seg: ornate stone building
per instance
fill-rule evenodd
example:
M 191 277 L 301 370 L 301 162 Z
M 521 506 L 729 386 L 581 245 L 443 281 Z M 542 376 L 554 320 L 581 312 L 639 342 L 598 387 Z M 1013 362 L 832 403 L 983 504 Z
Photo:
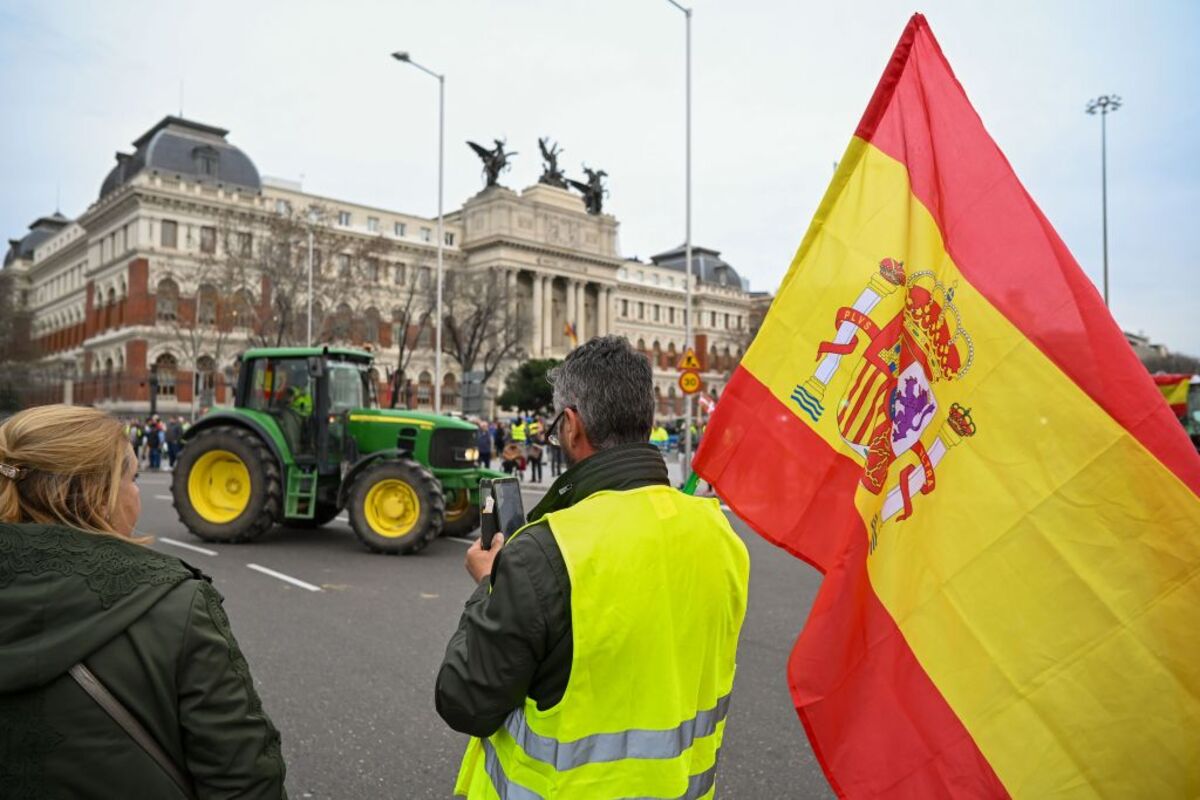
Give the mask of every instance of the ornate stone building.
M 52 376 L 41 401 L 64 399 L 94 404 L 121 413 L 145 413 L 153 390 L 160 413 L 185 413 L 208 403 L 225 401 L 237 353 L 259 340 L 252 320 L 270 312 L 268 279 L 235 292 L 213 277 L 210 266 L 226 256 L 258 257 L 271 246 L 270 220 L 307 208 L 323 208 L 322 226 L 341 237 L 316 280 L 323 287 L 353 260 L 363 262 L 350 291 L 340 293 L 335 316 L 318 323 L 317 339 L 371 346 L 385 372 L 404 343 L 412 353 L 404 371 L 413 383 L 403 400 L 422 407 L 431 406 L 433 380 L 442 380 L 444 408 L 457 408 L 461 369 L 453 359 L 443 356 L 443 376 L 433 376 L 432 330 L 415 334 L 398 298 L 428 295 L 434 286 L 436 220 L 305 193 L 297 183 L 262 178 L 251 159 L 227 140 L 225 130 L 168 116 L 136 140 L 131 153 L 118 153 L 95 202 L 74 221 L 57 214 L 37 219 L 23 238 L 12 240 L 3 265 L 30 314 L 41 374 Z M 502 186 L 489 187 L 446 216 L 444 257 L 447 274 L 491 270 L 504 282 L 521 330 L 521 344 L 489 381 L 488 394 L 494 398 L 509 370 L 524 358 L 560 358 L 578 341 L 610 332 L 626 336 L 653 361 L 661 416 L 682 413 L 674 366 L 683 349 L 686 281 L 682 247 L 656 255 L 648 262 L 622 257 L 618 247 L 618 222 L 610 214 L 588 214 L 580 195 L 541 183 L 516 192 Z M 749 341 L 753 314 L 764 304 L 715 250 L 693 248 L 694 328 L 707 392 L 717 397 Z M 373 256 L 355 255 L 358 245 L 372 248 Z

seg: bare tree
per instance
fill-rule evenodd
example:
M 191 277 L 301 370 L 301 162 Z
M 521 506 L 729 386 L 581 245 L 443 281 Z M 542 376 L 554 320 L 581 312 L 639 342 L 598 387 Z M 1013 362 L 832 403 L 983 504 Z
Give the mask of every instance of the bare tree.
M 1150 373 L 1160 372 L 1167 373 L 1181 373 L 1200 374 L 1200 359 L 1181 353 L 1170 353 L 1165 355 L 1153 355 L 1142 358 L 1142 362 Z
M 11 272 L 0 268 L 0 412 L 17 410 L 22 404 L 19 398 L 22 389 L 30 384 L 31 363 L 37 354 L 31 335 L 31 315 L 20 300 L 17 277 Z
M 434 298 L 428 287 L 429 279 L 428 267 L 416 267 L 405 277 L 407 288 L 401 295 L 400 303 L 392 308 L 392 323 L 394 327 L 393 344 L 397 350 L 394 370 L 389 378 L 391 389 L 391 406 L 396 407 L 400 402 L 401 394 L 407 400 L 409 381 L 409 365 L 414 355 L 422 345 L 422 337 L 427 331 L 431 331 L 434 312 Z
M 458 363 L 463 373 L 480 370 L 485 384 L 506 360 L 520 358 L 523 354 L 522 346 L 528 339 L 528 325 L 515 306 L 517 297 L 510 296 L 506 281 L 493 270 L 448 273 L 445 277 L 443 336 L 443 351 Z

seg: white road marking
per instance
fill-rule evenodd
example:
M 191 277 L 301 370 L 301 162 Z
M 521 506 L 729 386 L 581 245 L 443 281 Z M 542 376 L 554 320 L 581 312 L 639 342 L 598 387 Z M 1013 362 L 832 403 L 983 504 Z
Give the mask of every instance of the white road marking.
M 732 511 L 730 507 L 729 506 L 725 504 L 721 504 L 720 507 L 723 511 Z
M 321 592 L 322 588 L 287 575 L 253 563 L 248 563 L 246 567 L 312 592 Z
M 173 499 L 171 495 L 159 494 L 154 495 L 154 499 L 165 500 L 169 500 Z
M 185 549 L 197 552 L 209 556 L 217 556 L 218 552 L 205 548 L 163 537 L 156 539 L 161 542 Z
M 462 537 L 450 536 L 446 536 L 442 538 L 463 543 L 470 545 L 474 543 L 477 540 Z

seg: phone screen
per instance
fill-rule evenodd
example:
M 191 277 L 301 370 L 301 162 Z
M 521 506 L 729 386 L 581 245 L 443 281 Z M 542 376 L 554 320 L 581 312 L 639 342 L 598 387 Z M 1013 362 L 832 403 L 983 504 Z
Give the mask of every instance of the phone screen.
M 494 479 L 493 486 L 493 493 L 496 500 L 495 504 L 496 524 L 498 531 L 508 538 L 525 524 L 525 516 L 518 478 L 514 478 Z

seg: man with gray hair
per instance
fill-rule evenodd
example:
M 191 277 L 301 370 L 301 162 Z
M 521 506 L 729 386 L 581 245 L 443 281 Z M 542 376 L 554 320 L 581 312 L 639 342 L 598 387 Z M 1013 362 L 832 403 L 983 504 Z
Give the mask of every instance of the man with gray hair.
M 746 608 L 749 566 L 746 548 L 730 527 L 716 500 L 691 497 L 672 488 L 660 452 L 648 443 L 655 407 L 650 363 L 623 338 L 610 336 L 589 340 L 550 373 L 556 415 L 546 434 L 562 448 L 569 466 L 507 544 L 499 534 L 488 551 L 477 542 L 467 552 L 466 569 L 479 586 L 467 603 L 438 674 L 435 699 L 438 712 L 451 727 L 472 736 L 454 792 L 472 798 L 711 797 L 734 675 L 737 641 Z

